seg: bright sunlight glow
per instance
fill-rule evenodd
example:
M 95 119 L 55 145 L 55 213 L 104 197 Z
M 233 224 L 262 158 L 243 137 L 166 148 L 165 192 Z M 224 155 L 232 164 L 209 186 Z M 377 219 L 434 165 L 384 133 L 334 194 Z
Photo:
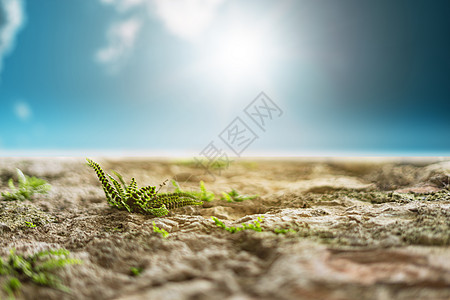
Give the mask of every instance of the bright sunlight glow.
M 255 72 L 258 72 L 260 67 L 263 65 L 265 44 L 260 39 L 245 32 L 230 32 L 220 40 L 221 42 L 212 54 L 212 59 L 214 60 L 214 64 L 218 72 L 228 78 L 239 78 L 248 76 Z
M 224 28 L 220 33 L 208 38 L 206 43 L 202 45 L 203 49 L 201 68 L 207 72 L 209 78 L 215 80 L 220 84 L 232 89 L 243 86 L 249 83 L 264 82 L 269 72 L 268 67 L 273 59 L 273 47 L 268 36 L 263 34 L 261 29 L 248 26 L 240 26 L 233 26 Z

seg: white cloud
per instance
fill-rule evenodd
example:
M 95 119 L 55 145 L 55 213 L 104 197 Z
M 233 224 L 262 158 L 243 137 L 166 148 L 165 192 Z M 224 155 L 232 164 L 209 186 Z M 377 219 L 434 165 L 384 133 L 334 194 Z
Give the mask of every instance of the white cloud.
M 226 0 L 99 0 L 102 4 L 111 6 L 115 8 L 119 16 L 125 19 L 111 25 L 108 32 L 108 45 L 97 51 L 95 57 L 97 61 L 115 71 L 119 70 L 133 52 L 137 38 L 143 25 L 145 17 L 153 17 L 154 15 L 161 20 L 169 32 L 185 40 L 193 40 L 202 34 L 208 27 L 215 17 L 218 7 Z
M 100 0 L 101 3 L 107 5 L 111 5 L 115 7 L 119 12 L 125 12 L 131 9 L 142 5 L 149 1 L 147 0 Z
M 14 112 L 15 114 L 20 120 L 25 121 L 26 121 L 30 119 L 32 115 L 32 111 L 29 105 L 25 102 L 17 102 L 14 106 Z
M 142 26 L 142 21 L 133 17 L 123 21 L 119 22 L 112 25 L 111 26 L 108 33 L 108 45 L 105 47 L 97 51 L 96 56 L 96 60 L 101 63 L 107 65 L 116 70 L 122 66 L 125 61 L 133 51 L 137 36 Z
M 17 34 L 24 24 L 25 19 L 24 12 L 24 6 L 22 0 L 0 0 L 0 70 L 1 72 L 4 57 L 10 53 L 14 49 L 15 39 Z
M 215 16 L 219 5 L 225 1 L 223 0 L 155 0 L 153 1 L 157 16 L 162 20 L 170 32 L 184 39 L 194 39 L 204 32 L 208 27 Z

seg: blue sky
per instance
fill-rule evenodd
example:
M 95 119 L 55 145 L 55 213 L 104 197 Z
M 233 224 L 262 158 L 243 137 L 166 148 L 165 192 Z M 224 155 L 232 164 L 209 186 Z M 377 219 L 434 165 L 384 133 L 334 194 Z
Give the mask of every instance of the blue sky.
M 259 136 L 242 154 L 275 153 L 330 155 L 344 153 L 351 155 L 450 155 L 450 3 L 446 1 L 376 1 L 160 0 L 88 0 L 70 1 L 42 0 L 38 1 L 0 0 L 0 155 L 44 153 L 60 154 L 96 151 L 155 153 L 199 153 L 212 141 L 229 153 L 231 148 L 218 136 L 238 116 Z M 262 91 L 282 110 L 281 116 L 273 116 L 263 131 L 243 111 Z

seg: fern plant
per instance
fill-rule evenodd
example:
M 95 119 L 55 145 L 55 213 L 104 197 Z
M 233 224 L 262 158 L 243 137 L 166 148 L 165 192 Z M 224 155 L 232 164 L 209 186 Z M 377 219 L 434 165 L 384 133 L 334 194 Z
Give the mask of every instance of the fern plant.
M 26 257 L 15 253 L 15 249 L 11 249 L 7 260 L 0 259 L 0 278 L 5 278 L 5 283 L 3 286 L 4 291 L 8 294 L 10 298 L 14 298 L 14 294 L 19 291 L 22 284 L 22 282 L 29 281 L 39 285 L 49 286 L 65 292 L 70 292 L 69 288 L 63 285 L 58 277 L 52 273 L 53 270 L 62 268 L 68 265 L 81 264 L 80 260 L 69 258 L 70 253 L 67 249 L 49 250 L 42 251 Z
M 172 180 L 172 184 L 175 188 L 175 192 L 183 192 L 188 193 L 197 198 L 201 201 L 205 202 L 210 202 L 214 200 L 215 199 L 215 195 L 214 193 L 207 190 L 203 181 L 200 181 L 200 191 L 183 191 L 179 185 L 175 180 Z
M 8 185 L 11 191 L 12 192 L 1 192 L 5 200 L 13 201 L 11 200 L 22 200 L 31 199 L 32 196 L 37 193 L 44 194 L 48 192 L 51 187 L 48 182 L 42 179 L 25 175 L 23 173 L 20 169 L 16 169 L 18 178 L 18 187 L 16 187 L 12 178 L 8 181 Z
M 108 203 L 112 206 L 122 210 L 126 210 L 129 212 L 137 212 L 145 214 L 151 214 L 155 216 L 160 217 L 168 214 L 170 209 L 191 205 L 201 205 L 204 203 L 189 193 L 184 192 L 164 193 L 159 193 L 155 186 L 149 186 L 138 188 L 135 178 L 132 178 L 129 185 L 126 184 L 121 175 L 116 172 L 113 173 L 118 177 L 120 183 L 113 177 L 103 171 L 99 164 L 87 158 L 88 165 L 93 168 L 97 175 L 99 180 L 102 184 Z

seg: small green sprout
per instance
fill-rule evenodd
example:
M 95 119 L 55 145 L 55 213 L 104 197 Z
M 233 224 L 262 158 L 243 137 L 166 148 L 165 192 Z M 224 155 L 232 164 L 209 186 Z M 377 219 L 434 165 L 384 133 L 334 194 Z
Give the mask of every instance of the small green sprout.
M 126 210 L 129 212 L 137 212 L 145 214 L 151 214 L 158 217 L 164 216 L 168 214 L 170 209 L 192 205 L 200 205 L 204 204 L 191 194 L 183 192 L 165 193 L 159 193 L 155 186 L 149 186 L 138 188 L 135 178 L 132 178 L 130 184 L 126 185 L 121 175 L 114 171 L 121 184 L 114 178 L 110 175 L 105 173 L 99 164 L 87 158 L 88 165 L 93 168 L 102 186 L 109 204 L 114 207 L 121 210 Z M 163 184 L 159 185 L 161 189 Z
M 263 221 L 262 219 L 265 217 L 261 216 L 256 219 L 258 220 L 253 221 L 253 225 L 251 222 L 250 224 L 242 223 L 242 227 L 228 227 L 221 221 L 217 218 L 215 217 L 211 217 L 214 221 L 217 226 L 224 229 L 229 232 L 233 233 L 245 230 L 253 230 L 258 232 L 262 232 L 261 224 Z
M 212 192 L 207 191 L 207 190 L 203 181 L 200 181 L 200 191 L 198 195 L 197 195 L 201 201 L 205 201 L 209 202 L 214 200 L 215 198 L 215 194 Z
M 185 192 L 187 191 L 183 191 L 178 183 L 178 182 L 173 179 L 172 178 L 171 182 L 174 188 L 175 188 L 175 192 Z
M 35 194 L 46 194 L 51 188 L 47 181 L 42 179 L 25 175 L 23 173 L 20 169 L 16 169 L 18 177 L 18 187 L 16 187 L 12 178 L 8 181 L 8 185 L 11 191 L 12 192 L 2 192 L 1 194 L 4 198 L 4 199 L 9 201 L 16 200 L 29 200 Z
M 14 294 L 19 291 L 22 285 L 18 278 L 14 277 L 10 277 L 4 285 L 3 288 L 4 290 L 8 295 L 10 299 L 15 299 Z
M 297 233 L 297 231 L 291 228 L 287 229 L 285 229 L 275 228 L 273 231 L 274 233 L 279 234 L 295 233 Z
M 179 185 L 175 180 L 171 180 L 172 184 L 175 188 L 175 192 L 181 192 L 188 193 L 197 198 L 201 201 L 206 202 L 210 202 L 214 200 L 215 199 L 215 195 L 214 193 L 207 190 L 203 181 L 200 181 L 200 191 L 183 191 Z
M 157 233 L 160 233 L 163 238 L 167 238 L 169 235 L 169 233 L 165 230 L 156 226 L 155 222 L 153 222 L 153 231 Z
M 70 253 L 67 249 L 49 250 L 42 251 L 26 257 L 15 253 L 15 249 L 11 249 L 9 257 L 5 262 L 1 257 L 0 260 L 0 278 L 5 277 L 7 282 L 3 286 L 4 291 L 8 294 L 10 298 L 14 298 L 14 294 L 20 290 L 21 282 L 30 281 L 36 284 L 52 287 L 65 292 L 70 293 L 70 289 L 62 284 L 60 280 L 52 271 L 70 265 L 81 264 L 80 260 L 69 258 Z
M 222 192 L 222 200 L 226 200 L 228 202 L 241 202 L 245 200 L 250 200 L 254 199 L 258 197 L 258 195 L 249 196 L 247 195 L 241 195 L 234 189 L 233 188 L 230 192 L 226 193 L 227 192 Z
M 264 216 L 260 216 L 252 223 L 247 224 L 242 222 L 241 227 L 228 227 L 221 221 L 217 218 L 215 217 L 211 217 L 214 221 L 217 226 L 231 233 L 233 233 L 245 230 L 253 230 L 258 232 L 262 232 L 261 224 L 263 221 Z M 269 230 L 277 234 L 297 233 L 297 231 L 291 228 L 286 229 L 276 228 L 272 230 Z
M 130 270 L 132 276 L 138 276 L 142 273 L 144 269 L 141 267 L 131 267 Z
M 25 223 L 26 227 L 30 228 L 34 228 L 37 226 L 35 224 L 31 222 L 25 221 Z

